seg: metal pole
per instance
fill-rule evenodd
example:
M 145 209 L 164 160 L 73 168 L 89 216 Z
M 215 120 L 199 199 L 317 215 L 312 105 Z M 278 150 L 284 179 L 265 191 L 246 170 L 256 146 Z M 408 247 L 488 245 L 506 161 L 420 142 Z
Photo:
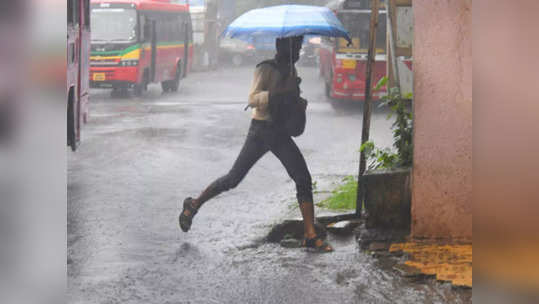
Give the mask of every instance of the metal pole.
M 184 23 L 184 28 L 185 32 L 184 39 L 184 48 L 183 69 L 182 74 L 179 78 L 183 78 L 187 76 L 187 70 L 189 65 L 188 65 L 190 49 L 189 45 L 190 43 L 190 36 L 189 32 L 190 28 L 187 19 Z
M 397 58 L 395 49 L 395 38 L 393 29 L 394 11 L 394 1 L 390 1 L 387 6 L 388 14 L 387 18 L 388 22 L 388 31 L 390 51 L 391 64 L 393 75 L 394 82 L 394 86 L 398 88 L 400 93 L 400 80 L 399 71 L 397 63 Z
M 375 62 L 376 50 L 376 37 L 378 22 L 379 0 L 371 0 L 371 16 L 370 21 L 369 46 L 366 73 L 366 78 L 365 95 L 363 119 L 361 146 L 369 140 L 370 132 L 371 108 L 372 86 L 372 77 L 373 63 Z M 360 157 L 360 162 L 358 178 L 358 186 L 356 202 L 356 212 L 357 216 L 361 216 L 362 205 L 365 194 L 365 186 L 363 180 L 363 175 L 366 169 L 366 157 L 365 152 L 361 152 Z

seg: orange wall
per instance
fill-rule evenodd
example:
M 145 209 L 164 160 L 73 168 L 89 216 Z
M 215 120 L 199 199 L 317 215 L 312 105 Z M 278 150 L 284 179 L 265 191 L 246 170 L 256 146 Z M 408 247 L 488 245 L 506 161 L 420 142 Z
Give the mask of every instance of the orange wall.
M 412 187 L 412 236 L 432 238 L 458 238 L 471 240 L 472 234 L 472 87 L 471 0 L 413 0 L 414 18 L 414 119 L 414 161 Z

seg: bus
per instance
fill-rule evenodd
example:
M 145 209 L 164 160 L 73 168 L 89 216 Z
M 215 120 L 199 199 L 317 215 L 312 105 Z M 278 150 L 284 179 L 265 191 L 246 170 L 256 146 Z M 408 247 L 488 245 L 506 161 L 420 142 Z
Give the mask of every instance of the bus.
M 76 151 L 81 139 L 81 125 L 87 121 L 88 115 L 89 89 L 89 79 L 90 35 L 90 0 L 67 0 L 67 63 L 66 67 L 67 93 L 67 146 L 71 147 L 72 151 Z
M 91 67 L 90 82 L 92 88 L 110 88 L 123 91 L 133 88 L 135 95 L 141 96 L 150 83 L 160 83 L 164 92 L 177 92 L 181 81 L 190 70 L 193 53 L 192 43 L 193 39 L 191 19 L 188 4 L 181 4 L 171 3 L 166 0 L 109 0 L 92 0 L 91 5 L 92 31 L 90 63 Z
M 346 100 L 365 101 L 365 84 L 367 59 L 369 43 L 369 34 L 371 10 L 369 8 L 370 1 L 360 0 L 339 0 L 331 2 L 327 5 L 337 16 L 349 33 L 353 44 L 349 46 L 346 40 L 342 38 L 332 38 L 322 37 L 319 53 L 319 72 L 325 82 L 325 89 L 326 95 L 334 105 Z M 379 18 L 376 39 L 376 59 L 373 69 L 373 85 L 386 75 L 386 12 L 383 3 L 379 12 Z M 381 91 L 373 92 L 373 101 L 386 94 L 386 89 L 382 87 Z

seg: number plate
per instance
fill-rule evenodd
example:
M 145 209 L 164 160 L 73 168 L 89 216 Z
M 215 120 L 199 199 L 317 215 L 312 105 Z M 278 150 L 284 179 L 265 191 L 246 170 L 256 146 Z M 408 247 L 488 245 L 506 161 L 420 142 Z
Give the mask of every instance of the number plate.
M 94 73 L 93 76 L 93 81 L 104 81 L 106 80 L 105 73 Z
M 355 69 L 357 64 L 356 60 L 354 60 L 346 59 L 342 61 L 342 64 L 343 68 L 348 69 Z

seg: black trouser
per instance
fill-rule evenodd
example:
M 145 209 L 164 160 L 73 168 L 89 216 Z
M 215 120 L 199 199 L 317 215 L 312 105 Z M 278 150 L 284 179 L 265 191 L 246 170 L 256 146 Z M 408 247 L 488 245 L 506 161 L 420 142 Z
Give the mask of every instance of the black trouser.
M 275 126 L 270 122 L 253 119 L 244 145 L 238 157 L 229 173 L 216 180 L 211 187 L 214 192 L 213 196 L 236 187 L 242 180 L 257 161 L 266 153 L 270 151 L 279 159 L 286 169 L 289 175 L 294 181 L 296 185 L 298 203 L 312 203 L 313 201 L 311 177 L 304 158 L 302 154 L 292 138 L 281 129 Z

